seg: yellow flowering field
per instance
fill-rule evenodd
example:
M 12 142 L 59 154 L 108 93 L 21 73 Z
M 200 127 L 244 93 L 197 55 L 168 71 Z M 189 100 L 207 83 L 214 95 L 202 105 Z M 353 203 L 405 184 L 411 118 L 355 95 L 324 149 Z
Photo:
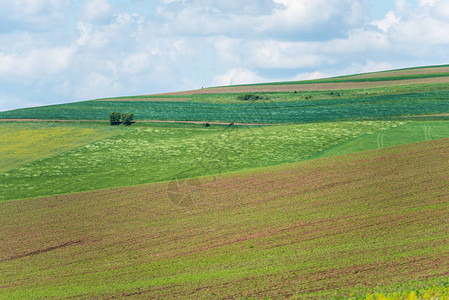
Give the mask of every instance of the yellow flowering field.
M 94 125 L 83 125 L 75 123 L 67 124 L 54 123 L 0 122 L 0 172 L 6 171 L 28 162 L 48 157 L 61 152 L 105 138 L 119 132 L 110 127 Z

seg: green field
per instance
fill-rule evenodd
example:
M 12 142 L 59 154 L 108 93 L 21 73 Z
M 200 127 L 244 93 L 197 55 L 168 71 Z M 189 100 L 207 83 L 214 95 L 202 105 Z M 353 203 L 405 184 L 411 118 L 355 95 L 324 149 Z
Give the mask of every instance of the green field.
M 209 103 L 187 102 L 115 101 L 90 101 L 67 104 L 0 112 L 0 118 L 13 119 L 21 119 L 92 120 L 107 120 L 110 112 L 117 111 L 122 113 L 129 112 L 134 112 L 136 120 L 163 120 L 225 122 L 258 123 L 305 123 L 353 120 L 384 119 L 393 117 L 428 114 L 449 113 L 449 91 L 434 91 L 429 92 L 347 98 L 343 98 L 336 96 L 327 100 L 303 100 L 301 96 L 297 96 L 299 101 L 277 102 L 270 101 L 245 103 Z
M 123 112 L 135 112 L 135 120 L 157 120 L 238 122 L 245 123 L 302 123 L 374 119 L 427 114 L 449 113 L 449 91 L 437 91 L 439 92 L 418 93 L 368 97 L 347 98 L 343 99 L 302 101 L 225 104 L 188 102 L 160 102 L 138 101 L 91 101 L 37 108 L 30 108 L 0 113 L 0 118 L 23 119 L 21 118 L 42 119 L 81 120 L 107 120 L 109 113 L 113 111 Z
M 124 129 L 124 133 L 82 146 L 49 158 L 40 160 L 0 174 L 0 200 L 5 200 L 34 197 L 113 187 L 124 186 L 175 179 L 209 175 L 239 170 L 288 163 L 303 160 L 340 143 L 365 135 L 370 134 L 403 124 L 395 121 L 366 121 L 360 122 L 318 123 L 313 124 L 266 127 L 237 127 L 197 128 L 131 127 Z
M 445 121 L 415 121 L 413 122 L 407 122 L 405 125 L 391 128 L 377 133 L 376 134 L 366 135 L 340 143 L 317 154 L 314 158 L 332 156 L 353 153 L 363 151 L 414 143 L 449 137 L 449 122 Z
M 97 298 L 271 299 L 276 298 L 313 299 L 449 299 L 449 182 L 449 66 L 432 66 L 308 81 L 211 88 L 174 94 L 119 97 L 0 112 L 0 299 Z M 136 124 L 112 126 L 107 123 L 109 112 L 134 112 Z M 244 101 L 237 98 L 250 89 L 265 100 Z M 289 85 L 291 90 L 277 90 L 282 85 Z M 326 89 L 340 83 L 342 88 Z

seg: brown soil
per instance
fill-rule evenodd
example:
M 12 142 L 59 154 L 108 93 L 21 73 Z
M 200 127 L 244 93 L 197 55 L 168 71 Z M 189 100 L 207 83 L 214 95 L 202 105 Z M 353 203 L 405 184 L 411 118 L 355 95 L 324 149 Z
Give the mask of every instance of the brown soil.
M 5 259 L 4 259 L 1 261 L 13 260 L 22 258 L 36 255 L 48 252 L 67 247 L 75 245 L 81 243 L 81 241 L 79 240 L 77 241 L 72 241 L 68 242 L 55 246 L 48 247 L 43 249 L 37 250 L 22 254 L 19 254 L 9 258 Z
M 25 119 L 0 119 L 0 122 L 110 122 L 106 120 L 73 120 L 53 119 L 27 119 L 23 118 Z
M 414 69 L 406 70 L 390 71 L 377 73 L 365 74 L 353 76 L 349 77 L 351 78 L 357 79 L 364 78 L 378 78 L 390 76 L 410 75 L 427 74 L 448 73 L 449 71 L 449 67 L 438 67 L 436 68 L 430 68 Z
M 445 116 L 449 116 L 449 114 L 432 114 L 430 115 L 421 115 L 405 116 L 406 117 L 412 117 L 416 118 L 421 117 L 432 117 Z

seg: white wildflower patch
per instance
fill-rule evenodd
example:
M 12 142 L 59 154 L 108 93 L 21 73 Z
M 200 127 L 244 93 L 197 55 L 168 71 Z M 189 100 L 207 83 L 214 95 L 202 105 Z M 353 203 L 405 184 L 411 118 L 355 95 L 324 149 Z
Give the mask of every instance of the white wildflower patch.
M 80 191 L 88 189 L 97 189 L 169 180 L 178 176 L 191 177 L 209 175 L 238 170 L 293 162 L 306 159 L 324 150 L 347 140 L 400 125 L 400 122 L 384 121 L 362 121 L 356 122 L 321 123 L 297 125 L 257 127 L 250 128 L 233 126 L 222 130 L 211 130 L 180 128 L 132 129 L 121 135 L 107 138 L 21 167 L 0 175 L 0 199 L 8 199 L 12 191 L 16 198 L 21 198 Z

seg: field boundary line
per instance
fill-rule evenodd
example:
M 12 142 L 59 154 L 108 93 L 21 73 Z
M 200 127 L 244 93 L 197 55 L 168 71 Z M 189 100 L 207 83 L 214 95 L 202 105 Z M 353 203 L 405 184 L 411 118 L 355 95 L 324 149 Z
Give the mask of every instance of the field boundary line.
M 193 124 L 197 124 L 199 125 L 208 123 L 214 125 L 228 125 L 230 124 L 238 126 L 265 126 L 288 125 L 294 125 L 300 123 L 243 123 L 235 122 L 237 123 L 229 122 L 207 121 L 189 121 L 167 120 L 135 120 L 134 123 L 140 123 L 138 122 L 147 123 L 172 123 Z M 79 120 L 71 119 L 73 120 L 65 119 L 0 119 L 0 122 L 102 122 L 100 123 L 110 122 L 107 120 Z

